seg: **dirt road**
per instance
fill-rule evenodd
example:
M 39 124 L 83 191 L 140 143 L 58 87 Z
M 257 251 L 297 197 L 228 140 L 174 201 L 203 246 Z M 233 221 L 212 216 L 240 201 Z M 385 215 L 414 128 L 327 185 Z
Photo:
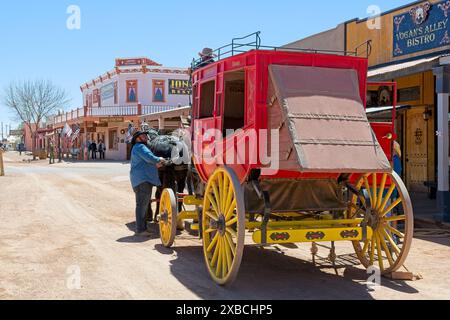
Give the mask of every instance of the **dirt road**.
M 291 299 L 450 299 L 450 276 L 448 272 L 450 261 L 450 239 L 446 237 L 414 240 L 413 248 L 407 263 L 408 268 L 423 275 L 424 280 L 412 282 L 382 280 L 382 287 L 370 293 L 365 284 L 368 275 L 358 264 L 348 243 L 338 245 L 339 258 L 337 274 L 325 259 L 319 260 L 317 266 L 312 265 L 308 245 L 301 245 L 297 248 L 276 247 L 269 249 L 246 247 L 240 273 L 235 285 L 227 289 L 218 287 L 209 279 L 203 260 L 201 242 L 185 233 L 178 237 L 173 250 L 162 249 L 156 227 L 152 239 L 133 238 L 134 198 L 128 179 L 129 165 L 120 163 L 66 163 L 49 166 L 46 162 L 26 163 L 15 153 L 6 153 L 5 158 L 6 177 L 0 177 L 0 299 Z M 319 254 L 324 259 L 329 253 L 326 248 L 321 248 Z M 81 288 L 74 287 L 80 274 Z

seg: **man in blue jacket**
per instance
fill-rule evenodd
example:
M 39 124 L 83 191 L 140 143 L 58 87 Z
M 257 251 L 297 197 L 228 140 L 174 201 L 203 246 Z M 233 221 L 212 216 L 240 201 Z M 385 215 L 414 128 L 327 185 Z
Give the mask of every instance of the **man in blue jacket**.
M 158 173 L 158 169 L 166 163 L 165 159 L 156 157 L 147 146 L 148 138 L 147 132 L 139 131 L 133 135 L 132 144 L 130 177 L 132 186 L 136 196 L 136 236 L 142 236 L 147 237 L 151 234 L 147 231 L 146 220 L 146 215 L 154 186 L 160 186 L 161 184 Z

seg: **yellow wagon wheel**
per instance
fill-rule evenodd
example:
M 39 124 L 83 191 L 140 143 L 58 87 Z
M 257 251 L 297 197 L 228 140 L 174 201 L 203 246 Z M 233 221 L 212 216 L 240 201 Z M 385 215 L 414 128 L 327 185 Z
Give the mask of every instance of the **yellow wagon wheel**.
M 359 216 L 363 217 L 367 211 L 367 225 L 373 229 L 373 237 L 364 242 L 355 241 L 353 244 L 357 255 L 363 265 L 367 268 L 377 262 L 383 275 L 399 270 L 403 265 L 408 255 L 412 242 L 414 227 L 413 209 L 410 197 L 405 185 L 399 176 L 395 172 L 391 174 L 369 174 L 362 176 L 356 186 L 358 191 L 362 192 L 364 197 L 353 196 L 350 203 L 349 214 L 351 218 Z
M 160 218 L 159 223 L 160 235 L 162 243 L 165 247 L 169 248 L 173 245 L 175 238 L 177 230 L 177 221 L 178 209 L 176 197 L 174 192 L 170 189 L 165 189 L 162 194 L 160 201 Z
M 208 181 L 205 193 L 202 220 L 202 227 L 204 255 L 207 268 L 211 276 L 216 283 L 220 285 L 229 285 L 235 280 L 241 264 L 244 247 L 245 237 L 245 208 L 243 191 L 240 184 L 239 180 L 233 170 L 229 168 L 219 168 Z

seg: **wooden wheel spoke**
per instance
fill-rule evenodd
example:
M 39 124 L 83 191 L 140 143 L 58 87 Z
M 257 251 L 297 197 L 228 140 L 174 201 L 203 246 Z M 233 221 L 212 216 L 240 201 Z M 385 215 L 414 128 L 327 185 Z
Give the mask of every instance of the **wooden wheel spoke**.
M 207 252 L 211 252 L 214 247 L 217 243 L 219 239 L 219 233 L 217 233 L 214 237 L 210 244 L 209 245 L 207 249 Z
M 372 199 L 373 201 L 371 205 L 372 205 L 372 208 L 374 208 L 376 207 L 377 199 L 377 175 L 376 173 L 371 176 L 373 176 L 372 180 L 373 178 L 372 185 L 373 183 L 372 190 Z
M 388 208 L 383 211 L 381 216 L 384 217 L 395 208 L 403 201 L 401 200 L 403 199 L 399 198 L 393 202 Z
M 228 242 L 226 238 L 224 238 L 224 243 L 226 254 L 226 258 L 228 270 L 231 270 L 232 268 L 232 264 L 233 260 L 232 255 L 232 251 Z
M 238 221 L 238 217 L 236 217 L 226 222 L 226 227 L 230 227 L 237 223 Z
M 231 253 L 233 254 L 234 257 L 236 254 L 236 246 L 233 241 L 229 233 L 226 233 L 225 236 L 228 243 L 229 247 L 231 249 Z
M 364 184 L 370 199 L 371 204 L 373 203 L 372 198 L 371 190 L 368 178 L 368 176 L 364 176 Z
M 223 212 L 225 212 L 227 208 L 226 209 L 228 195 L 229 193 L 229 181 L 228 177 L 225 177 L 224 175 L 224 179 L 222 189 L 222 208 L 221 208 Z
M 222 255 L 223 257 L 223 252 L 220 243 L 218 243 L 218 252 L 219 250 L 218 257 L 218 261 L 216 271 L 216 275 L 219 279 L 221 274 L 222 268 L 222 264 L 223 260 Z
M 385 221 L 389 222 L 404 221 L 406 220 L 406 216 L 404 215 L 399 215 L 401 216 L 396 216 L 385 218 Z
M 210 229 L 205 230 L 206 235 L 207 234 L 217 231 L 217 229 L 212 228 L 208 228 Z
M 388 191 L 384 197 L 383 200 L 378 208 L 381 212 L 382 211 L 386 208 L 387 203 L 391 197 L 396 187 L 394 183 L 392 183 L 392 184 Z
M 222 174 L 220 174 L 217 181 L 218 187 L 217 193 L 219 197 L 218 203 L 219 209 L 223 212 L 224 199 L 223 195 L 224 175 Z
M 386 244 L 385 240 L 384 242 L 384 237 L 379 232 L 380 238 L 380 240 L 383 250 L 386 254 L 386 256 L 389 262 L 390 266 L 392 266 L 394 265 L 394 261 L 391 254 L 390 250 Z
M 374 262 L 375 246 L 375 241 L 376 235 L 374 234 L 371 240 L 371 249 L 369 255 L 370 262 L 369 265 L 372 266 L 373 266 Z
M 225 239 L 222 236 L 220 240 L 221 241 L 222 255 L 222 278 L 225 278 L 228 272 L 227 256 Z
M 207 216 L 208 217 L 212 220 L 217 222 L 218 221 L 218 217 L 216 215 L 213 211 L 208 210 L 206 211 L 205 212 Z
M 237 239 L 237 235 L 236 231 L 229 227 L 227 227 L 226 230 L 226 232 L 230 234 L 232 237 Z
M 383 228 L 382 232 L 383 236 L 390 244 L 392 248 L 397 255 L 398 256 L 400 255 L 401 251 L 398 247 L 397 245 L 389 234 Z
M 225 211 L 225 220 L 228 221 L 229 221 L 232 216 L 233 213 L 236 207 L 236 200 L 233 200 L 232 204 L 227 208 L 227 211 Z
M 212 183 L 212 187 L 215 200 L 216 208 L 216 210 L 218 214 L 220 213 L 221 203 L 221 199 L 219 191 L 218 191 L 216 183 Z
M 217 220 L 216 221 L 218 220 L 218 216 L 220 212 L 220 211 L 217 204 L 213 198 L 214 197 L 210 194 L 207 194 L 208 199 L 211 204 L 212 205 L 215 212 L 215 217 L 211 219 Z M 208 211 L 207 212 L 208 214 Z M 209 217 L 209 214 L 208 215 Z
M 216 265 L 218 260 L 219 254 L 219 246 L 216 246 L 211 260 L 211 264 L 210 264 L 213 269 Z
M 383 257 L 382 255 L 381 246 L 380 242 L 381 240 L 377 234 L 376 241 L 376 243 L 378 259 L 379 264 L 380 268 L 380 269 L 383 273 L 384 269 Z
M 393 233 L 399 237 L 403 239 L 404 237 L 405 239 L 405 235 L 396 229 L 388 225 L 386 225 L 386 229 Z
M 370 240 L 366 240 L 364 244 L 364 246 L 362 250 L 362 255 L 365 255 L 368 250 L 370 242 Z
M 378 195 L 377 200 L 376 208 L 378 208 L 380 207 L 382 202 L 383 196 L 385 189 L 387 178 L 387 173 L 383 174 L 382 180 L 380 186 Z

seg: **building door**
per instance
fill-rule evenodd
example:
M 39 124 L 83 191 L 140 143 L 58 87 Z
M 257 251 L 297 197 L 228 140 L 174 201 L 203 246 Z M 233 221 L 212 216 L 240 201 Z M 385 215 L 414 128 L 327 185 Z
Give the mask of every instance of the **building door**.
M 412 109 L 407 111 L 406 118 L 406 165 L 406 182 L 409 190 L 415 192 L 427 192 L 427 187 L 423 184 L 428 181 L 428 131 L 427 122 L 424 118 L 425 107 L 415 107 Z

